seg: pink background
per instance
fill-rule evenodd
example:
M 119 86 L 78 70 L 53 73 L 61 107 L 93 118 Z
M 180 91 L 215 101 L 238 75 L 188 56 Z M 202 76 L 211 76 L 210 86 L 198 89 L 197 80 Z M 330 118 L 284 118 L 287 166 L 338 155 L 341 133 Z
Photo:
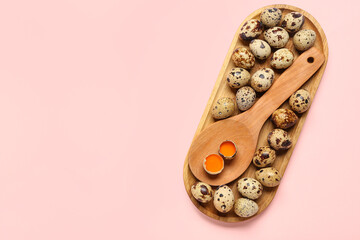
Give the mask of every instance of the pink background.
M 329 1 L 297 0 L 290 3 L 310 12 L 321 24 L 327 36 L 330 52 L 327 68 L 299 140 L 276 197 L 267 210 L 258 217 L 245 223 L 225 224 L 206 217 L 193 206 L 184 189 L 182 175 L 183 161 L 236 29 L 245 17 L 258 8 L 273 3 L 272 1 L 157 1 L 65 0 L 61 1 L 35 0 L 1 0 L 0 7 L 0 240 L 129 239 L 326 239 L 360 239 L 360 231 L 358 218 L 360 213 L 359 160 L 359 70 L 359 5 L 356 0 Z

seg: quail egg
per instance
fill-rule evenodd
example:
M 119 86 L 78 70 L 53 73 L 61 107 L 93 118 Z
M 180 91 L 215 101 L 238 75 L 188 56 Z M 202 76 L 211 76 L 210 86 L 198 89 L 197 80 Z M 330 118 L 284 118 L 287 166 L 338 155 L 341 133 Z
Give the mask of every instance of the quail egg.
M 268 90 L 271 86 L 274 80 L 274 78 L 275 74 L 273 70 L 269 68 L 264 68 L 255 72 L 252 76 L 250 82 L 252 88 L 257 92 L 264 92 Z
M 263 29 L 262 25 L 260 21 L 256 19 L 252 19 L 244 23 L 240 30 L 240 38 L 246 41 L 249 41 L 256 38 L 262 33 Z
M 256 214 L 257 213 L 259 208 L 256 202 L 252 200 L 244 198 L 240 198 L 236 200 L 235 205 L 234 211 L 238 216 L 246 218 L 246 217 L 250 217 Z
M 211 201 L 213 196 L 213 191 L 211 187 L 211 186 L 206 183 L 202 182 L 198 182 L 191 186 L 191 192 L 194 198 L 198 201 L 202 203 L 207 203 Z
M 250 74 L 246 69 L 240 68 L 233 68 L 229 73 L 227 76 L 227 82 L 230 87 L 233 88 L 237 89 L 244 86 L 248 84 L 250 79 Z
M 275 68 L 276 69 L 285 69 L 292 65 L 292 64 L 294 60 L 294 55 L 290 50 L 286 48 L 283 48 L 276 51 L 271 58 L 271 62 L 270 63 L 271 67 Z
M 296 49 L 300 51 L 305 51 L 312 47 L 315 43 L 316 37 L 316 32 L 310 29 L 304 29 L 299 31 L 294 35 L 293 40 L 293 42 Z
M 291 109 L 299 113 L 303 113 L 307 111 L 309 109 L 311 102 L 310 94 L 307 90 L 303 89 L 301 89 L 292 94 L 289 100 L 289 102 Z
M 271 47 L 276 48 L 284 48 L 287 43 L 289 39 L 289 33 L 284 29 L 280 27 L 272 27 L 264 32 L 264 39 L 268 42 Z
M 233 141 L 229 140 L 225 140 L 220 144 L 218 152 L 221 157 L 225 160 L 231 160 L 235 158 L 237 152 L 237 148 L 235 143 Z
M 241 195 L 244 197 L 255 200 L 256 199 L 258 199 L 262 194 L 263 188 L 261 184 L 255 179 L 246 177 L 246 178 L 239 179 L 237 183 L 237 188 Z
M 255 39 L 251 41 L 249 45 L 251 51 L 257 59 L 264 60 L 266 59 L 270 56 L 271 52 L 271 48 L 268 43 L 262 40 L 258 39 Z
M 297 12 L 292 12 L 287 14 L 286 14 L 282 23 L 281 24 L 282 27 L 286 29 L 289 33 L 294 33 L 300 30 L 300 29 L 303 25 L 305 21 L 305 17 L 301 13 Z
M 220 185 L 215 192 L 214 197 L 214 205 L 216 209 L 220 212 L 225 213 L 229 212 L 233 207 L 234 203 L 234 195 L 231 189 L 226 185 Z
M 271 149 L 270 147 L 264 146 L 265 147 L 260 147 L 255 153 L 253 158 L 253 162 L 256 167 L 265 167 L 269 166 L 274 162 L 276 158 L 276 154 L 275 150 Z
M 276 109 L 278 110 L 274 111 L 271 117 L 271 120 L 277 128 L 285 129 L 289 128 L 293 126 L 297 123 L 298 119 L 297 115 L 291 110 L 289 109 Z
M 280 23 L 282 15 L 282 13 L 280 9 L 276 8 L 268 8 L 264 10 L 263 10 L 260 16 L 260 20 L 263 25 L 267 27 L 273 27 Z
M 288 149 L 292 146 L 292 142 L 290 137 L 286 131 L 282 129 L 273 129 L 268 135 L 267 140 L 270 146 L 276 150 L 284 150 Z
M 239 110 L 244 111 L 248 110 L 250 108 L 254 105 L 256 97 L 256 92 L 251 88 L 252 87 L 246 86 L 239 89 L 238 90 L 236 94 L 236 100 Z
M 235 66 L 247 69 L 249 69 L 253 67 L 255 63 L 255 58 L 253 54 L 247 49 L 243 47 L 242 47 L 234 50 L 232 57 L 233 63 L 234 61 Z
M 235 110 L 235 103 L 233 99 L 228 97 L 224 97 L 219 99 L 215 102 L 215 103 L 212 109 L 212 115 L 214 119 L 223 119 L 229 117 L 234 114 Z
M 279 185 L 281 180 L 281 177 L 278 170 L 272 167 L 267 167 L 269 168 L 263 168 L 255 172 L 255 176 L 258 181 L 263 185 L 267 187 L 274 187 Z

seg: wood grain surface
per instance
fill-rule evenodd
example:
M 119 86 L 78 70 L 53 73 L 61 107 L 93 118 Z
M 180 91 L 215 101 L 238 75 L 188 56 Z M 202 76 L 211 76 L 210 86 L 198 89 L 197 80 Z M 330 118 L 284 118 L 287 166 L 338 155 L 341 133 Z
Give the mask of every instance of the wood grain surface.
M 238 37 L 241 27 L 245 21 L 255 18 L 258 19 L 263 9 L 270 7 L 276 7 L 282 10 L 283 16 L 290 12 L 296 11 L 302 13 L 305 17 L 305 22 L 302 29 L 311 29 L 316 32 L 317 38 L 314 47 L 322 52 L 325 57 L 324 63 L 321 67 L 301 88 L 309 90 L 312 100 L 315 94 L 326 66 L 328 55 L 328 49 L 326 37 L 320 25 L 310 14 L 303 10 L 289 5 L 278 4 L 264 7 L 257 10 L 248 16 L 240 25 L 235 35 L 220 72 L 209 100 L 195 134 L 194 139 L 208 126 L 215 122 L 211 115 L 211 108 L 217 99 L 223 97 L 230 97 L 235 99 L 236 90 L 231 89 L 226 82 L 227 73 L 234 67 L 235 67 L 231 60 L 231 56 L 234 49 L 241 46 L 248 47 L 248 43 L 241 41 Z M 202 212 L 208 216 L 221 221 L 228 222 L 237 222 L 249 219 L 239 217 L 232 211 L 226 214 L 220 213 L 214 208 L 212 201 L 206 204 L 199 203 L 196 199 L 192 197 L 191 190 L 191 186 L 199 179 L 195 178 L 189 167 L 189 152 L 185 160 L 183 171 L 184 185 L 189 196 L 194 205 Z M 281 175 L 284 175 L 287 166 L 305 120 L 308 112 L 303 113 L 305 114 L 299 115 L 299 123 L 287 130 L 293 141 L 293 146 L 288 150 L 284 152 L 277 152 L 277 158 L 272 166 L 279 170 Z M 262 196 L 256 201 L 259 207 L 259 211 L 254 217 L 261 213 L 270 203 L 274 197 L 278 187 L 270 188 L 265 187 Z M 238 178 L 227 184 L 233 191 L 236 199 L 241 197 L 236 187 L 236 183 L 239 178 L 246 177 L 255 177 L 255 171 L 258 169 L 251 163 L 244 173 Z M 274 127 L 268 118 L 261 128 L 256 148 L 268 145 L 266 139 L 268 134 Z M 256 61 L 255 67 L 251 69 L 250 74 L 252 74 L 261 68 L 270 66 L 270 57 L 265 61 Z M 286 46 L 286 47 L 293 51 L 296 60 L 300 53 L 293 47 L 292 36 Z M 274 85 L 276 85 L 276 81 L 282 73 L 282 71 L 275 71 L 275 80 Z M 285 101 L 280 108 L 289 108 L 288 101 Z M 264 39 L 262 34 L 259 39 Z

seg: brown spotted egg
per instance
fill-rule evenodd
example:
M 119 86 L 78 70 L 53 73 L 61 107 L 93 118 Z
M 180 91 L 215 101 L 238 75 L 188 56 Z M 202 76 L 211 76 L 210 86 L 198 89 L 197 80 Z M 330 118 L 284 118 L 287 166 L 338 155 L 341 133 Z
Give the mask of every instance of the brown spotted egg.
M 274 80 L 275 74 L 273 70 L 269 68 L 264 68 L 255 72 L 252 76 L 250 82 L 252 88 L 257 92 L 264 92 L 268 90 L 271 86 Z
M 281 10 L 277 8 L 268 8 L 263 10 L 260 16 L 260 20 L 263 25 L 270 28 L 271 27 L 273 27 L 279 24 L 281 20 L 282 14 Z
M 278 150 L 285 150 L 289 149 L 292 145 L 292 142 L 290 137 L 286 131 L 282 129 L 273 129 L 268 135 L 267 140 L 269 144 L 273 149 Z
M 297 50 L 301 51 L 305 51 L 312 47 L 315 43 L 316 37 L 316 32 L 310 29 L 304 29 L 299 31 L 294 35 L 293 40 L 294 46 Z
M 249 45 L 251 51 L 257 59 L 264 60 L 266 59 L 270 56 L 271 52 L 271 48 L 268 43 L 262 40 L 258 39 L 255 39 L 251 41 Z
M 255 172 L 255 176 L 258 181 L 263 185 L 267 187 L 274 187 L 279 185 L 281 180 L 281 177 L 278 170 L 272 167 L 267 167 L 269 168 L 263 168 Z
M 256 92 L 251 87 L 247 86 L 246 86 L 239 89 L 238 90 L 236 94 L 236 100 L 239 110 L 244 111 L 248 110 L 250 108 L 254 105 L 256 98 Z
M 243 47 L 242 47 L 235 49 L 232 56 L 232 59 L 235 65 L 235 66 L 247 69 L 249 69 L 253 67 L 255 63 L 255 58 L 253 54 L 247 49 Z
M 234 68 L 233 67 L 227 76 L 227 81 L 228 85 L 232 88 L 237 89 L 244 86 L 248 84 L 250 79 L 250 74 L 246 69 L 240 68 Z
M 245 198 L 240 198 L 236 200 L 235 205 L 234 211 L 238 216 L 246 218 L 255 215 L 258 211 L 259 208 L 256 202 L 252 200 Z
M 216 209 L 220 212 L 225 213 L 229 212 L 233 207 L 234 205 L 234 195 L 231 189 L 226 185 L 220 185 L 215 192 L 214 197 L 214 205 Z
M 274 27 L 269 29 L 264 32 L 264 39 L 268 42 L 271 47 L 276 48 L 281 48 L 285 47 L 289 39 L 289 33 L 284 29 L 280 27 Z
M 239 37 L 242 39 L 246 41 L 248 41 L 252 40 L 256 38 L 262 33 L 263 29 L 262 25 L 260 21 L 256 19 L 252 19 L 248 21 L 244 23 L 245 24 L 241 27 Z
M 225 97 L 218 99 L 215 103 L 212 109 L 212 115 L 214 119 L 223 119 L 229 117 L 234 114 L 236 107 L 235 108 L 235 103 L 233 99 L 228 97 Z
M 294 60 L 294 55 L 290 50 L 286 48 L 283 48 L 276 51 L 271 58 L 271 62 L 270 63 L 271 67 L 275 68 L 276 69 L 285 69 L 292 65 L 292 64 Z
M 282 27 L 286 29 L 289 33 L 294 33 L 300 30 L 300 29 L 303 25 L 305 21 L 305 17 L 301 13 L 297 12 L 292 12 L 287 14 L 286 14 L 282 23 L 281 24 Z
M 191 192 L 194 198 L 198 201 L 202 203 L 207 203 L 211 201 L 213 196 L 213 191 L 211 187 L 211 186 L 206 183 L 202 182 L 198 182 L 191 186 Z
M 297 123 L 298 119 L 297 115 L 291 110 L 289 109 L 278 109 L 274 111 L 271 117 L 271 120 L 277 128 L 285 129 L 289 128 L 293 126 Z
M 307 111 L 309 109 L 311 102 L 310 94 L 307 90 L 303 89 L 301 89 L 292 94 L 289 100 L 289 102 L 291 109 L 299 113 L 303 113 Z
M 260 147 L 255 153 L 253 158 L 253 162 L 256 167 L 265 167 L 269 166 L 274 162 L 276 158 L 276 151 L 267 146 L 264 147 Z
M 262 185 L 256 179 L 247 177 L 246 178 L 242 178 L 238 180 L 237 184 L 237 188 L 241 195 L 244 197 L 255 200 L 256 199 L 257 199 L 262 195 L 263 189 Z

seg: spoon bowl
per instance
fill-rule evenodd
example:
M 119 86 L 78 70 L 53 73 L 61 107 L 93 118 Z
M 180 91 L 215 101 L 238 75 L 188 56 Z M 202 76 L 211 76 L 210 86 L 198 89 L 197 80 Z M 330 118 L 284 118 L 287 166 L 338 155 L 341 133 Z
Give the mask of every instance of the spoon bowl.
M 237 173 L 244 172 L 247 168 L 246 164 L 240 164 L 250 158 L 251 158 L 255 150 L 257 142 L 248 126 L 236 119 L 231 118 L 226 121 L 219 121 L 211 125 L 202 132 L 196 139 L 190 148 L 189 155 L 190 168 L 193 173 L 198 179 L 211 185 L 220 185 L 232 181 L 237 174 L 232 173 Z M 220 174 L 215 176 L 207 174 L 203 169 L 202 160 L 208 155 L 216 152 L 222 142 L 228 140 L 232 140 L 237 146 L 237 153 L 234 159 L 230 160 L 225 160 L 225 166 L 223 170 Z

